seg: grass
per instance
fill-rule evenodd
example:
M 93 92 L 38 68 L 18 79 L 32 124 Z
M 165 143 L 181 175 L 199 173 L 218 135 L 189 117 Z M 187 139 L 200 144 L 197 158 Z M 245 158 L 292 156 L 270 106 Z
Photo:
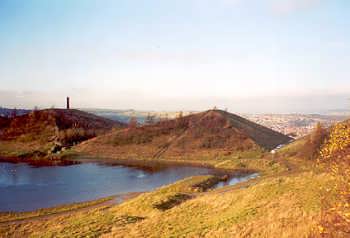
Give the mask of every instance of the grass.
M 99 199 L 91 201 L 83 202 L 79 203 L 75 203 L 67 205 L 58 206 L 50 208 L 40 209 L 35 211 L 29 212 L 0 212 L 0 222 L 4 222 L 17 221 L 30 218 L 34 218 L 36 217 L 50 215 L 74 210 L 78 209 L 92 206 L 100 204 L 111 200 L 115 198 L 113 197 L 107 197 L 105 198 Z
M 311 173 L 304 173 L 297 176 L 269 178 L 261 181 L 257 184 L 244 189 L 235 189 L 221 193 L 220 190 L 202 194 L 171 209 L 163 212 L 156 211 L 152 206 L 155 200 L 159 200 L 159 196 L 164 196 L 165 191 L 161 189 L 155 192 L 143 196 L 112 209 L 118 215 L 123 214 L 142 215 L 146 217 L 141 223 L 124 227 L 115 227 L 111 235 L 118 237 L 182 237 L 186 236 L 193 237 L 242 237 L 246 236 L 253 237 L 278 237 L 282 234 L 286 237 L 297 235 L 292 237 L 305 237 L 309 235 L 316 229 L 321 207 L 320 198 L 324 191 L 320 188 L 322 184 L 333 182 L 324 174 L 318 175 Z
M 34 151 L 38 150 L 43 150 L 41 145 L 37 143 L 27 143 L 16 141 L 2 141 L 1 139 L 0 144 L 0 156 L 7 157 L 19 157 L 33 152 Z

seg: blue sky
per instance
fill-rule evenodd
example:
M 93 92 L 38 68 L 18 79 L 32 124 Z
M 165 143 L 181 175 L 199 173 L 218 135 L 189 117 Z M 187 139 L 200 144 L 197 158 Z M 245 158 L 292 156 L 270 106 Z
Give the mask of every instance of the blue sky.
M 216 106 L 239 112 L 320 112 L 330 109 L 347 107 L 350 87 L 350 29 L 349 1 L 303 0 L 119 0 L 112 1 L 99 0 L 0 0 L 0 105 L 11 107 L 47 107 L 64 105 L 64 97 L 69 94 L 75 107 L 130 108 L 145 110 L 203 110 Z

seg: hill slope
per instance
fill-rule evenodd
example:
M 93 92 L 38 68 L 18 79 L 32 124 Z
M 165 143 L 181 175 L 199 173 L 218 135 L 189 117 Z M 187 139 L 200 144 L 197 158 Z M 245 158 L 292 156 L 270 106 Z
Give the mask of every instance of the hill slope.
M 91 138 L 97 135 L 108 131 L 114 127 L 120 128 L 125 126 L 124 124 L 96 116 L 96 115 L 91 114 L 77 110 L 51 109 L 47 109 L 45 110 L 35 111 L 28 114 L 8 119 L 0 118 L 0 139 L 3 145 L 0 149 L 0 155 L 3 149 L 4 150 L 15 152 L 16 147 L 23 147 L 27 152 L 39 150 L 41 151 L 45 150 L 53 144 L 61 143 L 68 146 L 75 143 Z
M 270 150 L 281 144 L 289 142 L 291 138 L 238 116 L 233 114 L 218 110 L 211 110 L 205 112 L 191 115 L 172 120 L 162 121 L 153 125 L 149 125 L 136 128 L 129 128 L 119 131 L 110 133 L 87 142 L 77 148 L 78 151 L 96 154 L 101 154 L 110 157 L 140 157 L 155 158 L 164 157 L 213 156 L 221 154 L 228 154 L 239 151 L 259 150 L 263 149 Z

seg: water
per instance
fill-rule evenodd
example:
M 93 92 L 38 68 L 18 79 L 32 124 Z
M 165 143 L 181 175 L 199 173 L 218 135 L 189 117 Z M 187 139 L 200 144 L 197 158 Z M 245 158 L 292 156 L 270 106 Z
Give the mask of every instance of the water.
M 117 165 L 106 165 L 95 163 L 84 163 L 75 165 L 67 166 L 34 167 L 23 163 L 16 164 L 6 163 L 0 163 L 0 211 L 27 211 L 70 203 L 91 200 L 113 195 L 131 192 L 135 192 L 148 191 L 164 185 L 169 184 L 189 176 L 213 174 L 213 170 L 205 168 L 193 167 L 168 167 L 156 170 L 148 170 Z
M 220 188 L 226 186 L 233 185 L 242 182 L 252 179 L 256 178 L 260 175 L 258 173 L 254 173 L 249 175 L 241 177 L 233 177 L 229 179 L 226 181 L 222 181 L 216 184 L 213 188 Z

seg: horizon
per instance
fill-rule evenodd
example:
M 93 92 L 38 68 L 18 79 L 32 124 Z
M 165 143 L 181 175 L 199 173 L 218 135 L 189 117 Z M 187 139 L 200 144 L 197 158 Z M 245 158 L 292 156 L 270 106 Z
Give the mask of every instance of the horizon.
M 221 0 L 213 2 L 208 0 L 170 1 L 98 1 L 54 1 L 49 3 L 31 0 L 27 1 L 1 1 L 0 6 L 0 52 L 0 76 L 1 80 L 0 97 L 1 106 L 12 108 L 38 108 L 65 107 L 65 96 L 71 96 L 73 108 L 102 108 L 165 111 L 202 111 L 216 106 L 237 113 L 275 113 L 279 114 L 294 113 L 320 114 L 335 109 L 346 110 L 350 108 L 349 97 L 350 86 L 349 81 L 350 46 L 348 42 L 350 32 L 347 27 L 350 21 L 347 11 L 350 3 L 341 1 L 299 0 L 269 0 L 263 1 Z
M 321 112 L 282 112 L 278 113 L 274 112 L 243 112 L 231 111 L 227 108 L 221 108 L 216 106 L 213 108 L 209 108 L 201 110 L 152 110 L 154 109 L 146 110 L 148 109 L 139 110 L 131 108 L 115 108 L 81 107 L 69 107 L 71 109 L 89 112 L 90 111 L 109 112 L 127 112 L 132 111 L 138 113 L 176 113 L 180 112 L 189 113 L 199 113 L 214 110 L 225 111 L 230 113 L 244 116 L 245 115 L 301 115 L 310 116 L 314 115 L 327 116 L 345 116 L 350 115 L 350 109 L 333 109 Z M 34 110 L 40 110 L 57 109 L 64 110 L 67 108 L 63 107 L 53 107 L 55 106 L 47 107 L 39 107 L 35 106 L 34 108 L 14 107 L 12 108 L 0 105 L 0 109 L 11 110 L 25 110 L 29 111 Z

